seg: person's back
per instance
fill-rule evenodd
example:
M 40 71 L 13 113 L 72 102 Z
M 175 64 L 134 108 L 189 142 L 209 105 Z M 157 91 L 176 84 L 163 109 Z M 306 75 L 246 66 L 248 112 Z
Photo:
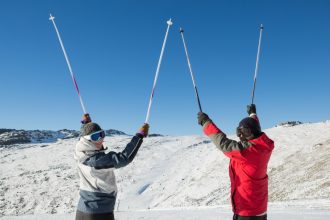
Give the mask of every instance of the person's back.
M 274 143 L 265 133 L 261 132 L 259 121 L 255 113 L 255 105 L 254 107 L 254 111 L 250 112 L 250 117 L 244 118 L 240 123 L 237 129 L 237 136 L 241 139 L 238 141 L 228 139 L 224 133 L 212 122 L 206 114 L 200 112 L 198 119 L 203 128 L 205 134 L 210 137 L 213 142 L 226 156 L 230 158 L 229 173 L 231 184 L 231 198 L 234 215 L 234 219 L 267 219 L 268 185 L 267 167 L 272 151 L 274 147 Z
M 77 162 L 78 167 L 78 171 L 80 179 L 80 188 L 79 192 L 80 198 L 77 209 L 82 212 L 87 213 L 106 213 L 113 210 L 115 205 L 117 192 L 117 188 L 114 171 L 113 173 L 114 167 L 110 167 L 101 169 L 93 167 L 87 164 L 86 161 L 98 154 L 105 154 L 105 149 L 97 149 L 94 144 L 83 138 L 80 138 L 79 142 L 76 145 L 75 154 L 74 156 Z
M 264 214 L 267 210 L 268 192 L 268 185 L 267 166 L 274 146 L 273 141 L 268 138 L 265 133 L 259 137 L 248 141 L 247 142 L 248 147 L 242 150 L 227 152 L 224 153 L 231 158 L 230 163 L 229 172 L 231 183 L 232 200 L 234 213 L 243 216 L 255 216 Z

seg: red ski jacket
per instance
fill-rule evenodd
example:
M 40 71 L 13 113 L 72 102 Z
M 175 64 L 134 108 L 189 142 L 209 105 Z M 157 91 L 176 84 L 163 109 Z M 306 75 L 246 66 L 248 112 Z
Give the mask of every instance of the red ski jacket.
M 254 216 L 262 214 L 267 211 L 268 193 L 268 184 L 267 167 L 272 151 L 274 148 L 274 142 L 264 133 L 258 138 L 247 141 L 242 141 L 238 142 L 227 138 L 225 134 L 211 121 L 209 121 L 204 124 L 203 128 L 204 132 L 225 155 L 230 158 L 229 173 L 231 184 L 231 196 L 232 208 L 234 213 L 243 216 Z

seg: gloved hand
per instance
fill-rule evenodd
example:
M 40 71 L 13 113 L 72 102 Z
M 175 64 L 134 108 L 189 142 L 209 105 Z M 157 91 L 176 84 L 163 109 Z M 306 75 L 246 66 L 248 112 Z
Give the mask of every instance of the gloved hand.
M 247 112 L 249 115 L 254 114 L 256 114 L 256 105 L 254 104 L 250 104 L 252 105 L 247 105 Z
M 91 120 L 91 119 L 89 114 L 87 113 L 83 115 L 81 122 L 82 124 L 86 124 L 92 121 Z
M 139 129 L 138 134 L 140 134 L 144 137 L 147 137 L 148 136 L 149 128 L 149 124 L 146 123 Z
M 202 112 L 198 112 L 198 125 L 199 123 L 202 127 L 207 121 L 210 121 L 210 119 L 208 115 Z

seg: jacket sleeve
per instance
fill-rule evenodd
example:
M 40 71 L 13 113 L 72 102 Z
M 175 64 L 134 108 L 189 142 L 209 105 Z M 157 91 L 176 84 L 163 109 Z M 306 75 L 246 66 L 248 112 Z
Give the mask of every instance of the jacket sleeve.
M 139 135 L 135 135 L 127 145 L 125 149 L 121 152 L 117 153 L 112 151 L 106 154 L 103 152 L 98 153 L 87 159 L 83 164 L 93 167 L 97 169 L 114 168 L 118 168 L 123 167 L 127 165 L 131 162 L 132 162 L 138 151 L 143 141 L 143 138 Z
M 204 133 L 209 137 L 219 150 L 220 150 L 228 157 L 232 159 L 243 160 L 245 160 L 245 158 L 243 154 L 242 155 L 242 151 L 252 146 L 252 144 L 246 141 L 237 141 L 227 138 L 226 134 L 225 134 L 211 121 L 209 121 L 204 124 L 203 129 Z

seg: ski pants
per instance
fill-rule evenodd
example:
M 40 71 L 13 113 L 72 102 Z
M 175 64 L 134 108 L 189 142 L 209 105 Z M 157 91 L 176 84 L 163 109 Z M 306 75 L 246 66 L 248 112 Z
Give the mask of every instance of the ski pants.
M 81 212 L 78 210 L 77 209 L 76 216 L 75 220 L 115 220 L 113 212 L 108 213 L 92 214 Z
M 234 213 L 233 220 L 267 220 L 267 214 L 260 216 L 242 216 L 235 214 Z

